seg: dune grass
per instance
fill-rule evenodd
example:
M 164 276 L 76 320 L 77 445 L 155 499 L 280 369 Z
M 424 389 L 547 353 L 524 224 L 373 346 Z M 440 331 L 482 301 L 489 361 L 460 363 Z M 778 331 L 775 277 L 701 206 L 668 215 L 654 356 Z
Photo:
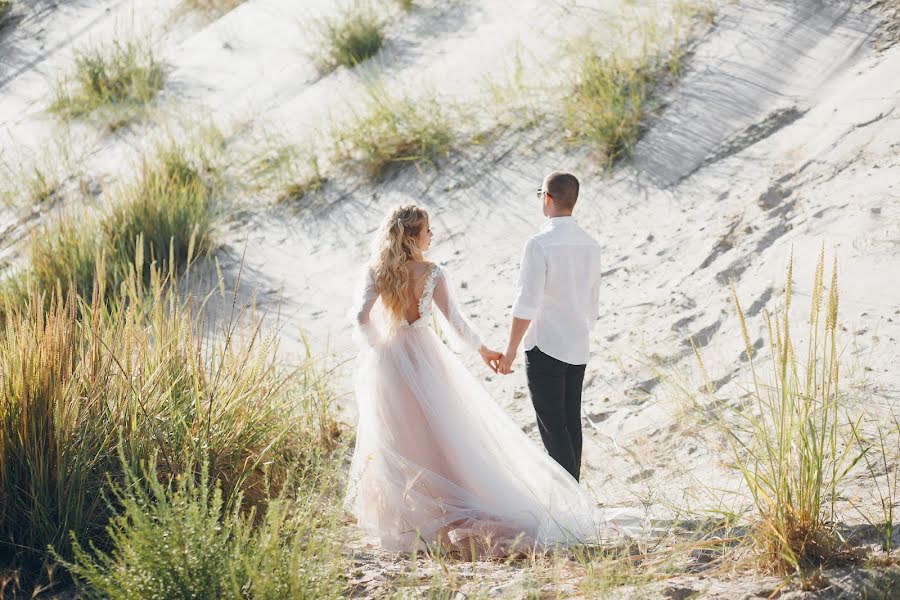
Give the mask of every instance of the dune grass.
M 260 158 L 252 160 L 248 170 L 251 189 L 267 191 L 272 194 L 277 203 L 301 203 L 308 204 L 327 182 L 327 178 L 323 173 L 318 155 L 314 151 L 286 143 L 281 143 L 274 146 Z
M 368 89 L 366 98 L 361 109 L 357 110 L 347 126 L 335 132 L 336 153 L 339 158 L 359 163 L 372 179 L 380 181 L 391 167 L 407 164 L 421 166 L 434 163 L 440 157 L 448 154 L 452 146 L 453 130 L 445 108 L 435 99 L 395 95 L 379 84 Z
M 114 548 L 128 552 L 129 565 L 152 579 L 133 580 L 132 585 L 158 586 L 188 559 L 202 561 L 202 556 L 185 556 L 189 550 L 200 552 L 210 539 L 187 540 L 176 535 L 185 528 L 210 525 L 208 520 L 191 521 L 207 509 L 228 520 L 234 558 L 272 570 L 259 585 L 274 585 L 278 561 L 308 556 L 303 534 L 296 541 L 284 532 L 297 525 L 295 511 L 312 509 L 293 501 L 301 491 L 324 510 L 336 475 L 340 429 L 332 418 L 332 398 L 312 362 L 286 373 L 277 362 L 277 339 L 263 335 L 260 321 L 245 312 L 223 326 L 222 336 L 204 329 L 203 303 L 178 297 L 174 269 L 165 274 L 152 267 L 147 285 L 138 275 L 140 264 L 126 277 L 118 298 L 108 299 L 100 282 L 89 297 L 79 296 L 73 286 L 65 297 L 57 290 L 47 308 L 36 294 L 27 305 L 12 307 L 0 332 L 0 549 L 5 564 L 18 564 L 31 574 L 52 548 L 58 560 L 75 560 L 74 574 L 99 587 L 102 582 L 81 548 L 105 553 L 112 542 L 111 561 L 125 560 Z M 149 506 L 161 499 L 158 481 L 167 486 L 180 477 L 168 504 Z M 156 545 L 136 554 L 118 543 L 127 540 L 135 548 L 152 538 Z M 280 504 L 272 518 L 262 516 L 274 496 Z M 152 523 L 133 519 L 138 504 Z M 265 535 L 267 526 L 284 537 L 277 543 Z M 201 487 L 218 488 L 213 496 L 195 495 Z M 145 476 L 146 489 L 136 484 L 135 472 Z M 262 521 L 264 528 L 251 535 L 249 527 Z M 159 546 L 167 538 L 172 546 Z M 114 517 L 121 508 L 126 516 Z
M 67 181 L 78 176 L 78 171 L 73 156 L 72 148 L 68 136 L 62 136 L 33 151 L 29 150 L 20 145 L 11 160 L 0 160 L 0 203 L 10 207 L 29 209 L 37 207 L 43 208 L 59 199 Z
M 636 31 L 623 31 L 623 40 L 606 51 L 599 51 L 591 40 L 583 40 L 574 47 L 573 59 L 575 78 L 562 104 L 563 118 L 571 141 L 588 144 L 593 148 L 601 165 L 607 169 L 620 160 L 630 158 L 639 139 L 647 119 L 659 109 L 660 90 L 673 85 L 681 75 L 686 54 L 685 35 L 704 14 L 698 7 L 683 5 L 674 7 L 671 25 L 663 28 L 656 19 L 637 19 Z
M 672 69 L 677 65 L 653 55 L 645 54 L 637 57 L 624 53 L 613 53 L 602 57 L 589 51 L 580 58 L 578 66 L 578 82 L 573 91 L 564 101 L 564 114 L 566 125 L 572 137 L 593 147 L 603 167 L 609 167 L 618 160 L 630 158 L 640 135 L 644 121 L 652 108 L 651 102 L 656 87 L 674 78 L 676 72 Z
M 28 265 L 20 276 L 7 279 L 1 288 L 7 304 L 27 298 L 33 288 L 48 301 L 53 290 L 59 287 L 65 292 L 71 285 L 81 297 L 90 298 L 97 283 L 115 292 L 131 271 L 136 269 L 146 281 L 150 265 L 155 262 L 165 268 L 168 263 L 177 270 L 184 268 L 192 258 L 205 252 L 210 247 L 213 184 L 202 171 L 203 167 L 192 164 L 185 149 L 174 144 L 159 149 L 156 156 L 143 162 L 139 180 L 119 189 L 115 201 L 106 209 L 98 213 L 63 212 L 32 235 Z
M 384 28 L 376 13 L 369 5 L 357 2 L 341 11 L 338 17 L 322 19 L 315 24 L 324 49 L 323 65 L 326 69 L 341 66 L 350 68 L 372 57 L 380 51 L 384 43 Z
M 839 297 L 836 258 L 825 299 L 824 248 L 818 259 L 813 285 L 805 359 L 799 363 L 789 316 L 792 298 L 792 262 L 788 268 L 782 309 L 775 315 L 764 312 L 771 356 L 771 371 L 767 376 L 759 372 L 743 312 L 734 286 L 732 291 L 753 379 L 750 399 L 742 402 L 738 426 L 724 425 L 730 443 L 732 458 L 750 491 L 756 511 L 753 527 L 753 541 L 764 563 L 780 572 L 798 574 L 853 557 L 832 528 L 837 518 L 835 507 L 845 475 L 862 459 L 863 453 L 854 450 L 853 436 L 860 423 L 841 408 L 845 399 L 840 386 L 840 350 L 837 342 Z M 708 391 L 713 391 L 707 375 Z
M 101 109 L 114 111 L 116 123 L 144 108 L 154 98 L 164 83 L 164 68 L 156 57 L 149 41 L 138 39 L 123 41 L 116 40 L 109 44 L 85 48 L 76 52 L 72 71 L 57 82 L 55 97 L 49 109 L 64 119 L 82 117 Z

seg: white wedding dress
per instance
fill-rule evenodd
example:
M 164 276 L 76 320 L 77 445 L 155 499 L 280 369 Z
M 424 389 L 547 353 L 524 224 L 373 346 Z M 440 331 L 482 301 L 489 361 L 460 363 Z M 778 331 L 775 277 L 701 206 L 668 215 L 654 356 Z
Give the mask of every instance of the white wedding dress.
M 392 324 L 384 335 L 371 321 L 371 312 L 378 296 L 371 271 L 368 275 L 358 312 L 358 326 L 364 345 L 358 368 L 357 395 L 359 418 L 355 452 L 352 459 L 345 508 L 357 518 L 359 528 L 379 538 L 384 549 L 397 551 L 439 547 L 500 557 L 515 549 L 545 548 L 559 544 L 596 544 L 639 535 L 645 522 L 640 512 L 630 508 L 600 509 L 576 480 L 518 428 L 431 328 L 433 304 L 437 304 L 451 331 L 469 348 L 478 349 L 482 341 L 455 305 L 445 274 L 439 266 L 431 264 L 418 305 L 418 320 Z

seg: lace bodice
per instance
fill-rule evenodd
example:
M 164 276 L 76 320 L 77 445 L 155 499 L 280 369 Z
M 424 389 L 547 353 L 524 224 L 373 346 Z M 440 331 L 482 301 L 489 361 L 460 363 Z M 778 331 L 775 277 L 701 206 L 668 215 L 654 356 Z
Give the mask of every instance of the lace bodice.
M 418 301 L 418 318 L 410 324 L 405 318 L 391 324 L 388 331 L 392 334 L 403 328 L 427 329 L 432 320 L 433 308 L 436 304 L 446 320 L 450 331 L 465 348 L 478 349 L 482 344 L 481 338 L 470 323 L 460 311 L 450 291 L 450 287 L 444 271 L 437 265 L 433 265 L 426 278 L 423 290 Z M 357 315 L 357 326 L 364 342 L 373 348 L 383 341 L 380 331 L 371 321 L 371 312 L 379 295 L 375 282 L 374 271 L 368 269 Z

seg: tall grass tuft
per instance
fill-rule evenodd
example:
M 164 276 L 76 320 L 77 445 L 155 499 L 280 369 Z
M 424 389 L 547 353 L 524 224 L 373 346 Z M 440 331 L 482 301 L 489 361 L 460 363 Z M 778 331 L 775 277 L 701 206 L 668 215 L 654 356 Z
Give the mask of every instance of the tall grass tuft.
M 72 72 L 57 82 L 56 95 L 49 109 L 63 118 L 72 118 L 84 116 L 100 108 L 124 109 L 126 113 L 145 106 L 154 98 L 163 85 L 164 71 L 162 64 L 157 59 L 149 43 L 143 40 L 134 39 L 123 42 L 116 40 L 110 44 L 80 50 L 76 54 Z
M 792 260 L 788 267 L 783 306 L 777 315 L 764 314 L 771 355 L 771 372 L 767 377 L 759 372 L 743 312 L 734 285 L 732 291 L 753 379 L 752 398 L 741 407 L 741 426 L 727 430 L 735 461 L 752 496 L 756 510 L 754 540 L 767 564 L 782 572 L 797 572 L 829 564 L 841 558 L 850 558 L 832 528 L 836 516 L 835 506 L 844 476 L 863 456 L 853 452 L 851 441 L 860 421 L 852 421 L 841 407 L 839 350 L 837 340 L 839 295 L 836 258 L 825 298 L 823 249 L 819 256 L 813 284 L 805 362 L 799 363 L 789 316 L 792 299 Z
M 622 54 L 602 56 L 589 53 L 582 58 L 578 67 L 579 79 L 573 93 L 566 98 L 564 111 L 567 126 L 573 137 L 591 144 L 599 155 L 601 163 L 608 168 L 617 160 L 630 157 L 638 140 L 642 125 L 648 109 L 647 104 L 654 87 L 666 73 L 651 56 L 632 57 Z
M 659 109 L 659 90 L 676 82 L 681 75 L 686 54 L 683 28 L 688 27 L 689 33 L 697 17 L 692 13 L 685 14 L 689 23 L 685 26 L 683 12 L 675 9 L 671 29 L 664 34 L 655 20 L 640 20 L 637 35 L 639 39 L 628 45 L 614 48 L 601 55 L 592 43 L 583 43 L 577 46 L 574 58 L 576 75 L 571 91 L 563 102 L 564 118 L 571 140 L 587 143 L 593 147 L 602 166 L 609 168 L 617 161 L 630 158 L 641 134 L 647 118 Z
M 46 300 L 58 285 L 64 290 L 72 285 L 80 297 L 90 298 L 96 284 L 116 291 L 132 269 L 136 269 L 146 281 L 151 263 L 174 266 L 176 270 L 184 268 L 193 257 L 206 251 L 210 244 L 213 183 L 188 157 L 184 149 L 174 145 L 160 149 L 156 157 L 144 161 L 138 181 L 119 189 L 113 204 L 98 214 L 61 213 L 32 237 L 30 252 L 30 266 L 20 278 L 7 280 L 3 293 L 6 298 L 24 300 L 32 288 L 45 295 Z
M 70 531 L 81 544 L 107 544 L 104 527 L 113 513 L 99 493 L 129 482 L 129 473 L 149 465 L 164 484 L 181 475 L 193 476 L 200 462 L 207 459 L 210 481 L 218 481 L 226 510 L 265 509 L 270 492 L 278 494 L 296 473 L 310 474 L 301 484 L 311 490 L 322 490 L 322 474 L 341 433 L 330 416 L 332 399 L 308 363 L 296 373 L 284 373 L 277 361 L 277 339 L 263 335 L 260 320 L 247 313 L 226 324 L 220 337 L 206 329 L 203 303 L 178 297 L 172 267 L 165 276 L 152 266 L 147 285 L 134 268 L 123 282 L 119 297 L 110 301 L 101 282 L 84 298 L 71 286 L 65 296 L 57 289 L 46 308 L 36 293 L 27 305 L 12 307 L 0 332 L 0 542 L 22 562 L 45 557 L 50 546 L 63 558 L 71 558 Z
M 450 122 L 445 112 L 436 100 L 420 99 L 392 94 L 382 86 L 376 85 L 369 89 L 365 103 L 345 129 L 335 133 L 338 157 L 358 161 L 374 180 L 381 179 L 390 167 L 407 164 L 421 165 L 432 164 L 440 157 L 449 153 L 453 139 Z
M 383 26 L 374 11 L 367 5 L 357 3 L 342 11 L 338 17 L 320 20 L 317 25 L 319 36 L 325 49 L 325 66 L 331 68 L 342 66 L 351 68 L 377 54 L 384 44 L 384 35 Z

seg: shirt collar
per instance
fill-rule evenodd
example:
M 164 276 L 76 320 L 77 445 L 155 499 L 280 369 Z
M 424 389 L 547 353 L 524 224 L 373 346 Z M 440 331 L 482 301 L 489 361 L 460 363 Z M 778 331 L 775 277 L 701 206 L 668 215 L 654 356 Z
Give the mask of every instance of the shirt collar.
M 544 230 L 564 225 L 573 224 L 576 222 L 574 216 L 560 216 L 556 217 L 548 218 L 543 227 Z

